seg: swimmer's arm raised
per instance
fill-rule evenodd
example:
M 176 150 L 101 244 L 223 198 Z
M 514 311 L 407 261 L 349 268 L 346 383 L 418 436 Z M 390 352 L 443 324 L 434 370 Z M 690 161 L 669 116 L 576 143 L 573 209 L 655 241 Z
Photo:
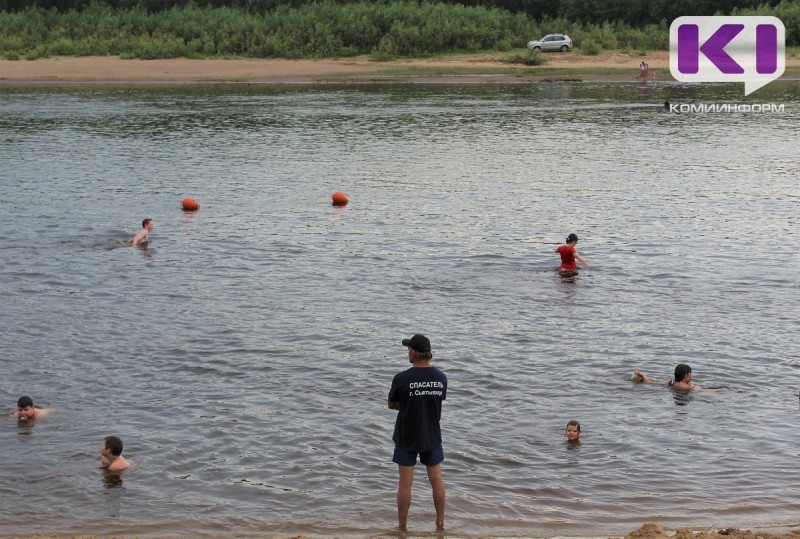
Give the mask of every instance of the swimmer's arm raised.
M 647 375 L 638 369 L 634 369 L 633 374 L 632 381 L 640 383 L 655 383 L 655 381 Z

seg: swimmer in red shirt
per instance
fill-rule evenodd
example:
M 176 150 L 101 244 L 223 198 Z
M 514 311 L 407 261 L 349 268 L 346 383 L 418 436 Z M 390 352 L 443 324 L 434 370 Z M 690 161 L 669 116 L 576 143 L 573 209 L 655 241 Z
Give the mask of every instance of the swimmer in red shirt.
M 577 270 L 576 259 L 584 265 L 588 265 L 586 261 L 581 255 L 579 255 L 575 247 L 578 241 L 577 234 L 571 233 L 566 239 L 566 243 L 555 249 L 555 252 L 560 254 L 561 258 L 561 265 L 559 269 L 562 271 L 573 271 Z

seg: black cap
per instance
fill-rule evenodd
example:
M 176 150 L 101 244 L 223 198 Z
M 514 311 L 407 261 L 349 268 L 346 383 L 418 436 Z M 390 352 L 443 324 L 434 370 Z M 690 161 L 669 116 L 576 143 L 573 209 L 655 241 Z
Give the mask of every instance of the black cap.
M 431 347 L 429 339 L 423 335 L 419 334 L 414 334 L 411 339 L 404 339 L 402 342 L 403 345 L 421 353 L 427 353 L 431 351 Z

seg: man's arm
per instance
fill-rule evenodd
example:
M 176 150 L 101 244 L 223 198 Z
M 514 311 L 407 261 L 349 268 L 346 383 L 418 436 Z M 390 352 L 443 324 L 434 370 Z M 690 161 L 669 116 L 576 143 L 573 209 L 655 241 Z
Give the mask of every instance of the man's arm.
M 132 245 L 136 245 L 140 242 L 141 242 L 143 238 L 147 236 L 147 230 L 143 228 L 143 229 L 136 234 L 131 240 Z
M 400 408 L 400 403 L 396 401 L 393 401 L 389 400 L 388 403 L 388 408 L 391 409 L 395 409 L 399 410 Z

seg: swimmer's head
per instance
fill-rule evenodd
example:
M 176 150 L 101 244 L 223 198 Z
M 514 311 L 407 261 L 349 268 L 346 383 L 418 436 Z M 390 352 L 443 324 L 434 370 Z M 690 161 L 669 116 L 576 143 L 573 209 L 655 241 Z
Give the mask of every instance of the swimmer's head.
M 123 444 L 120 438 L 115 436 L 110 436 L 105 438 L 104 443 L 106 449 L 110 451 L 113 456 L 120 456 L 122 452 L 123 448 Z
M 571 442 L 579 440 L 580 435 L 580 424 L 577 420 L 572 420 L 567 423 L 565 434 L 567 441 Z
M 32 399 L 28 396 L 23 396 L 18 399 L 17 408 L 33 407 L 33 403 Z
M 680 382 L 684 381 L 687 376 L 691 375 L 692 371 L 690 366 L 686 364 L 678 364 L 675 369 L 674 374 L 674 382 Z
M 23 396 L 18 399 L 17 408 L 17 416 L 20 421 L 26 421 L 31 419 L 35 419 L 36 414 L 32 399 L 28 396 Z
M 577 235 L 573 233 L 569 234 L 569 235 L 566 240 L 566 243 L 578 242 L 578 240 L 579 240 Z
M 151 218 L 145 218 L 142 222 L 142 227 L 152 229 L 152 223 L 153 219 Z

